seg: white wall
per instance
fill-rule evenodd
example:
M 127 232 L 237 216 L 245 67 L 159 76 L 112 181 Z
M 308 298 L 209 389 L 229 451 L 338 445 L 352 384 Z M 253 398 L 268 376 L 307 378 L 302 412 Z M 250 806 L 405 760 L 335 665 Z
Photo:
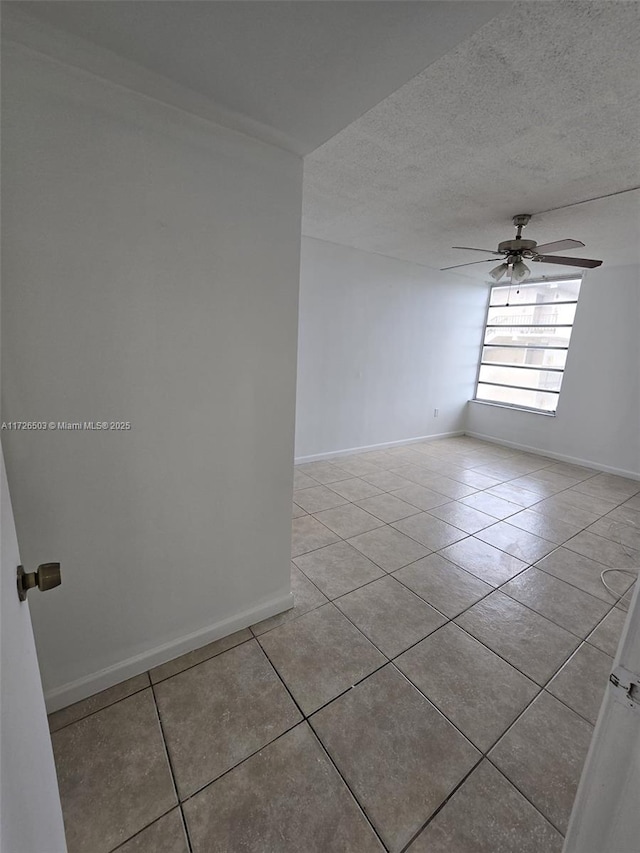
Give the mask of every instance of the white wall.
M 23 562 L 30 569 L 50 559 L 62 562 L 63 586 L 54 593 L 33 595 L 32 608 L 38 651 L 51 709 L 289 606 L 290 512 L 292 477 L 302 161 L 296 156 L 196 118 L 9 43 L 3 54 L 3 420 L 8 421 L 132 421 L 130 432 L 5 432 L 7 465 Z
M 630 476 L 640 477 L 640 269 L 636 266 L 606 267 L 586 272 L 583 282 L 556 417 L 550 417 L 476 403 L 470 403 L 467 428 L 471 434 L 489 437 Z
M 296 459 L 465 429 L 465 405 L 473 394 L 487 293 L 486 287 L 463 278 L 409 263 L 306 237 L 302 241 L 296 427 Z M 433 417 L 434 408 L 440 409 L 438 418 Z

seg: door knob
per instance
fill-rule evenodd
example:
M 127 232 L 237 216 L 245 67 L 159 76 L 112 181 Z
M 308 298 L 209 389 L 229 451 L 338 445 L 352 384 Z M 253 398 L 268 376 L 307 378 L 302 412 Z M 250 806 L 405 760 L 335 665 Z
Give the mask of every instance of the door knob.
M 20 601 L 25 601 L 27 597 L 27 593 L 29 589 L 36 587 L 41 591 L 45 591 L 61 585 L 61 574 L 60 563 L 46 563 L 40 565 L 35 572 L 26 573 L 21 565 L 17 567 L 17 588 Z

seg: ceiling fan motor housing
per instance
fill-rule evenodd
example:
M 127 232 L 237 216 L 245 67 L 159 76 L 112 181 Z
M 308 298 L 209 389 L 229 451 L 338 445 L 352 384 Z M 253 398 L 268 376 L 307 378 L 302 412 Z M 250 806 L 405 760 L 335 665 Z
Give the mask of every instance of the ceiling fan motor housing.
M 498 252 L 518 253 L 526 251 L 534 251 L 537 245 L 536 241 L 524 239 L 520 238 L 521 239 L 514 239 L 501 242 L 498 246 Z

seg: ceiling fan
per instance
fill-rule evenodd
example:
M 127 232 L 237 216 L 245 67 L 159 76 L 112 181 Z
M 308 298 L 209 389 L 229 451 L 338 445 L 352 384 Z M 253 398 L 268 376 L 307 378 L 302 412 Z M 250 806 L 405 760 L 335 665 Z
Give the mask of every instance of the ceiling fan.
M 511 270 L 511 278 L 517 282 L 522 281 L 530 275 L 530 271 L 523 259 L 528 261 L 550 263 L 586 268 L 592 268 L 599 267 L 603 262 L 599 260 L 561 256 L 550 254 L 559 251 L 582 247 L 584 243 L 571 239 L 566 239 L 540 245 L 534 241 L 521 238 L 522 230 L 532 218 L 530 214 L 521 214 L 513 216 L 513 223 L 516 228 L 516 239 L 499 242 L 498 251 L 465 247 L 451 247 L 457 249 L 481 252 L 495 256 L 503 256 L 503 261 L 489 273 L 496 282 Z M 442 269 L 448 270 L 478 263 L 485 263 L 496 261 L 494 257 L 483 260 L 450 266 Z

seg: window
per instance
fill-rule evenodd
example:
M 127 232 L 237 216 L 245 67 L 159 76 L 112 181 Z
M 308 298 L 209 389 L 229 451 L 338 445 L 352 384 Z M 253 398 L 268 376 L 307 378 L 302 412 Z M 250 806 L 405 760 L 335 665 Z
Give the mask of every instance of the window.
M 493 286 L 491 290 L 475 399 L 540 412 L 555 413 L 557 407 L 582 278 L 573 276 L 557 280 L 548 280 L 507 285 Z

